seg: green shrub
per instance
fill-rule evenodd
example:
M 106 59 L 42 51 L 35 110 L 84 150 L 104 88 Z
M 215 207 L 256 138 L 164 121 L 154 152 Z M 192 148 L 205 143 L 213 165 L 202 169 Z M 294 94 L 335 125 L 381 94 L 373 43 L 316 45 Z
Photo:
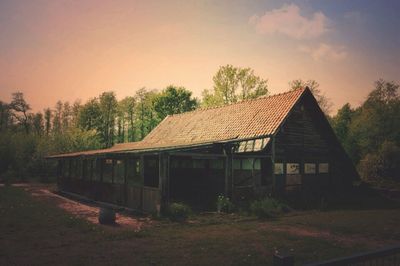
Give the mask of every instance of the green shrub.
M 173 203 L 169 205 L 168 210 L 168 217 L 173 221 L 182 222 L 186 220 L 189 216 L 191 213 L 191 209 L 188 205 L 181 203 Z
M 276 199 L 267 197 L 263 199 L 252 202 L 250 206 L 251 213 L 255 215 L 260 218 L 271 218 L 276 216 L 284 212 L 288 212 L 289 208 L 286 204 L 282 203 L 277 200 Z
M 217 204 L 217 211 L 218 213 L 223 212 L 230 213 L 233 211 L 234 207 L 233 203 L 231 202 L 229 198 L 222 195 L 220 195 L 219 197 L 218 195 L 216 206 Z

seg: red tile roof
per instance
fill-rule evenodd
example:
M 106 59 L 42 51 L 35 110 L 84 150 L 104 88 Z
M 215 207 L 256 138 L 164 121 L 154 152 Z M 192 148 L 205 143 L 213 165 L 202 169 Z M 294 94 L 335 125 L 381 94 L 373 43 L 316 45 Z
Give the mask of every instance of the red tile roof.
M 208 144 L 227 140 L 253 138 L 275 134 L 279 127 L 295 104 L 307 89 L 299 89 L 267 97 L 263 97 L 255 99 L 218 107 L 199 109 L 194 111 L 168 116 L 141 141 L 137 142 L 125 143 L 117 144 L 108 149 L 89 151 L 54 156 L 52 157 L 86 155 L 121 152 L 128 151 L 141 151 Z

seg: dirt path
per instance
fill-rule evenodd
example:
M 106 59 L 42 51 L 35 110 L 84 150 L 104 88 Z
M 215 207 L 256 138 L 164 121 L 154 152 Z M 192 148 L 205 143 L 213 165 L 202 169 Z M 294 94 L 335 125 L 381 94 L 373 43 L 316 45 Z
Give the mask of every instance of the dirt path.
M 370 238 L 363 235 L 353 235 L 347 236 L 335 234 L 329 231 L 316 229 L 307 227 L 292 226 L 284 225 L 275 225 L 263 223 L 259 227 L 266 230 L 271 230 L 277 232 L 282 232 L 301 237 L 310 237 L 322 239 L 337 242 L 344 246 L 352 246 L 356 245 L 360 243 L 366 243 L 373 247 L 387 246 L 389 244 L 394 244 L 398 241 L 379 240 Z
M 59 195 L 52 192 L 50 188 L 41 186 L 25 184 L 21 184 L 17 186 L 24 188 L 23 189 L 28 192 L 35 198 L 39 200 L 51 202 L 53 204 L 63 209 L 73 215 L 79 217 L 88 221 L 94 224 L 99 224 L 98 219 L 99 207 L 87 205 L 64 197 Z M 129 216 L 125 214 L 117 213 L 116 216 L 116 226 L 103 226 L 112 230 L 116 230 L 127 229 L 136 231 L 140 231 L 145 227 L 151 226 L 154 222 L 150 218 L 144 217 L 137 217 Z

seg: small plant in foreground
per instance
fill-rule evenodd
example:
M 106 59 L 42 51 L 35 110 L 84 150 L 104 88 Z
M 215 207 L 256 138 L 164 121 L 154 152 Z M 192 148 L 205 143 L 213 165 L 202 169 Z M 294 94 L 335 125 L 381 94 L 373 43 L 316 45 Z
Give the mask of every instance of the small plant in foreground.
M 183 222 L 184 221 L 188 218 L 191 213 L 191 209 L 188 205 L 181 203 L 173 203 L 169 205 L 168 209 L 168 213 L 167 213 L 171 221 Z
M 229 198 L 222 195 L 219 195 L 217 199 L 217 211 L 218 213 L 223 212 L 229 213 L 233 211 L 234 207 L 233 203 L 231 202 Z
M 251 203 L 250 208 L 251 213 L 255 215 L 259 218 L 271 218 L 276 216 L 284 212 L 285 212 L 289 211 L 289 207 L 285 204 L 280 202 L 276 199 L 267 197 L 263 199 L 257 200 Z

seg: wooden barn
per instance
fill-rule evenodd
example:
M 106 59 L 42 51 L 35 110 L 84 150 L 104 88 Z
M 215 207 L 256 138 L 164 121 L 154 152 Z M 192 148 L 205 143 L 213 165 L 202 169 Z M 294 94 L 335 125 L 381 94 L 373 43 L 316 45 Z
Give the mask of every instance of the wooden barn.
M 79 194 L 94 200 L 112 203 L 147 212 L 155 211 L 171 202 L 182 201 L 194 205 L 213 209 L 218 195 L 225 195 L 236 201 L 264 196 L 268 194 L 283 196 L 293 193 L 312 193 L 320 195 L 333 191 L 339 191 L 351 185 L 353 180 L 358 177 L 355 169 L 336 137 L 327 120 L 309 89 L 305 88 L 271 96 L 241 102 L 225 106 L 198 110 L 166 117 L 160 124 L 141 141 L 137 142 L 117 144 L 111 148 L 50 156 L 59 161 L 58 182 L 60 190 Z

